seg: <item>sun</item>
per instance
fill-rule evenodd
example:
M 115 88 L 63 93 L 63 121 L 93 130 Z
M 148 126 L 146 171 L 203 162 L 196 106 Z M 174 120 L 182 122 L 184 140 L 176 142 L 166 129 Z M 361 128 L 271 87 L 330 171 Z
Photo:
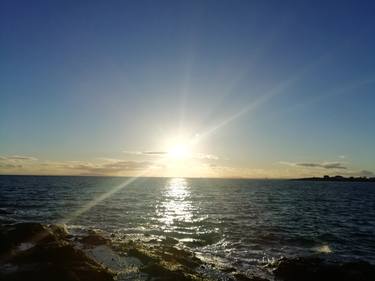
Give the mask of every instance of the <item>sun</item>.
M 192 154 L 191 148 L 188 145 L 179 143 L 173 146 L 167 151 L 167 156 L 172 159 L 179 160 L 184 160 L 190 158 L 191 158 Z

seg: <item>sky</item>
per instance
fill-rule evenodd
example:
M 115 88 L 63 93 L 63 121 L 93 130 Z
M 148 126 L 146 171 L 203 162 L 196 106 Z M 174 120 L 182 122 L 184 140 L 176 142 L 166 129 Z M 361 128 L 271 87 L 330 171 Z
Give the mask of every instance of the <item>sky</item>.
M 31 1 L 5 0 L 0 2 L 0 174 L 84 175 L 197 177 L 282 178 L 329 175 L 360 176 L 375 176 L 375 54 L 375 1 L 95 1 Z

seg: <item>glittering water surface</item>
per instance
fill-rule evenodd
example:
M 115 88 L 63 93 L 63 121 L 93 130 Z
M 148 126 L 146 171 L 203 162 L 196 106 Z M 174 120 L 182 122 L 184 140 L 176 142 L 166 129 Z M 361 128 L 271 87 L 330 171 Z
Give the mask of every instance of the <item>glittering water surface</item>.
M 179 243 L 175 246 L 190 249 L 205 259 L 238 267 L 245 267 L 266 262 L 284 256 L 297 256 L 319 253 L 343 260 L 347 259 L 360 258 L 371 262 L 375 262 L 375 185 L 371 183 L 343 183 L 245 180 L 140 178 L 124 186 L 107 198 L 103 195 L 128 182 L 128 178 L 70 177 L 32 177 L 0 176 L 0 206 L 2 211 L 1 218 L 22 221 L 36 221 L 52 223 L 66 221 L 72 226 L 93 227 L 112 233 L 136 237 L 142 239 L 173 237 Z M 84 213 L 78 212 L 90 206 Z

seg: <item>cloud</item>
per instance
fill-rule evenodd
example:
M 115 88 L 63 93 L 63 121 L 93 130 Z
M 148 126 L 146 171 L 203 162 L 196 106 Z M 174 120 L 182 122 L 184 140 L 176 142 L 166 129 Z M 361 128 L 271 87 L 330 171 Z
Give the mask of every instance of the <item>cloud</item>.
M 157 165 L 151 161 L 136 161 L 108 158 L 97 158 L 90 161 L 57 161 L 39 160 L 35 157 L 19 155 L 13 155 L 11 156 L 0 156 L 0 173 L 5 174 L 29 174 L 52 175 L 125 175 L 129 175 L 140 172 L 144 170 L 154 170 L 162 167 L 161 165 Z
M 320 163 L 312 162 L 303 162 L 297 163 L 281 161 L 279 164 L 297 167 L 316 168 L 318 168 L 330 170 L 340 169 L 341 170 L 346 170 L 347 168 L 343 163 L 339 162 L 324 162 Z
M 213 176 L 219 177 L 234 178 L 258 178 L 262 179 L 266 178 L 270 176 L 270 171 L 260 168 L 235 167 L 218 165 L 214 164 L 208 164 L 208 166 L 213 172 Z M 272 175 L 279 178 L 280 176 L 276 174 Z
M 0 156 L 0 169 L 1 169 L 9 171 L 10 170 L 21 169 L 28 165 L 30 165 L 32 161 L 33 162 L 35 163 L 38 159 L 34 157 L 22 155 L 13 155 L 9 156 Z
M 375 173 L 371 171 L 366 170 L 362 170 L 358 172 L 358 174 L 357 172 L 358 176 L 369 177 L 375 177 Z
M 142 152 L 141 153 L 141 154 L 146 155 L 153 155 L 162 156 L 167 154 L 169 152 L 163 151 L 144 151 Z
M 343 176 L 350 177 L 375 177 L 375 173 L 371 171 L 367 170 L 360 170 L 354 169 L 349 166 L 347 162 L 346 163 L 338 162 L 324 162 L 320 163 L 312 162 L 298 162 L 300 163 L 288 162 L 283 161 L 277 163 L 279 164 L 286 165 L 291 167 L 300 168 L 299 170 L 291 169 L 294 173 L 299 175 L 300 177 L 304 177 L 322 175 L 337 175 L 339 174 Z M 296 175 L 292 176 L 293 177 L 297 177 Z
M 339 162 L 326 162 L 324 163 L 296 163 L 297 166 L 310 167 L 322 168 L 327 169 L 346 169 L 348 168 L 341 163 Z
M 219 157 L 215 155 L 209 154 L 198 153 L 194 155 L 193 158 L 199 159 L 214 160 L 219 160 Z
M 74 171 L 81 174 L 106 175 L 112 175 L 129 172 L 139 171 L 148 169 L 155 166 L 152 162 L 144 161 L 130 161 L 114 159 L 107 159 L 103 162 L 94 163 L 90 162 L 73 161 L 59 162 L 53 162 L 41 163 L 45 168 Z
M 0 161 L 34 161 L 38 160 L 37 158 L 29 156 L 21 155 L 14 155 L 10 156 L 0 156 Z
M 157 156 L 160 157 L 168 155 L 168 152 L 166 151 L 128 151 L 124 150 L 123 153 L 135 155 L 153 156 Z M 215 155 L 202 153 L 195 153 L 190 156 L 192 157 L 190 158 L 204 160 L 202 159 L 209 160 L 219 160 L 219 157 Z
M 123 150 L 123 153 L 135 155 L 143 155 L 158 156 L 162 156 L 167 154 L 169 152 L 163 151 L 129 151 L 125 150 L 124 152 Z
M 0 164 L 0 168 L 5 169 L 9 169 L 22 168 L 23 166 L 19 164 L 2 163 L 0 163 Z

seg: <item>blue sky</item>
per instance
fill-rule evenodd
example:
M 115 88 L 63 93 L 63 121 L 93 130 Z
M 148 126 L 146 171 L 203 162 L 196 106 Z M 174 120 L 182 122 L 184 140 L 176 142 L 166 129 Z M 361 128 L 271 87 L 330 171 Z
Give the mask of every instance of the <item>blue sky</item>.
M 181 176 L 279 177 L 332 174 L 357 175 L 371 175 L 375 170 L 374 130 L 375 78 L 375 3 L 371 1 L 1 1 L 0 9 L 0 172 L 4 174 L 87 174 L 134 175 L 152 166 L 152 175 Z M 185 148 L 184 157 L 164 157 L 177 146 Z

